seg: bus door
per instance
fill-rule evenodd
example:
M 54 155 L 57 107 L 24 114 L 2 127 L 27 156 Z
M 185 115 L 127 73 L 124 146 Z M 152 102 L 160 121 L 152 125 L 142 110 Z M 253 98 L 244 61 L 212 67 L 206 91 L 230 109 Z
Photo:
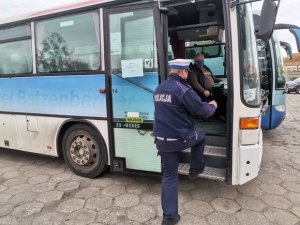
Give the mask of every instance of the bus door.
M 161 32 L 156 29 L 161 29 L 159 23 L 159 12 L 155 2 L 151 4 L 144 4 L 115 7 L 111 9 L 104 10 L 106 32 L 106 70 L 108 97 L 109 106 L 110 124 L 110 155 L 111 169 L 114 171 L 133 170 L 157 172 L 161 172 L 161 163 L 154 143 L 154 139 L 151 134 L 153 128 L 154 112 L 153 93 L 160 81 L 158 57 L 162 50 L 160 38 Z M 161 66 L 165 61 L 160 57 Z

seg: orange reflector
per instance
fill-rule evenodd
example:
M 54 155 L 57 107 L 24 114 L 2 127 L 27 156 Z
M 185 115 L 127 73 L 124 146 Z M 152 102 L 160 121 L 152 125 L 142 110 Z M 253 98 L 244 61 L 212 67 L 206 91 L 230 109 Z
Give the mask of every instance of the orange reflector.
M 257 117 L 253 117 L 255 118 L 240 118 L 240 129 L 257 129 L 259 126 L 259 118 Z

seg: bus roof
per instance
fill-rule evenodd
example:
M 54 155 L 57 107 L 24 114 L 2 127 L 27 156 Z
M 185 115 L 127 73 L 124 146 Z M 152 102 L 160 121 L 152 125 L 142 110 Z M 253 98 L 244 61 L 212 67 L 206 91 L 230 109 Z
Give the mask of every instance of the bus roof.
M 47 9 L 45 9 L 29 13 L 26 13 L 20 16 L 13 16 L 0 20 L 0 25 L 9 24 L 14 23 L 20 21 L 29 20 L 31 19 L 49 15 L 62 12 L 78 9 L 93 6 L 111 2 L 114 2 L 118 4 L 122 4 L 136 1 L 138 0 L 87 0 L 85 1 L 67 4 L 65 5 L 61 5 Z

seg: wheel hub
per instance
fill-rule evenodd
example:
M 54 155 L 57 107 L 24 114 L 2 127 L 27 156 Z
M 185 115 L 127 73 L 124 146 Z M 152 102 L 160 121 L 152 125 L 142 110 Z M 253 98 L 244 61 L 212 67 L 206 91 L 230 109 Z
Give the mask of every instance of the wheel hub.
M 92 164 L 96 155 L 95 152 L 96 149 L 95 144 L 90 138 L 84 135 L 79 135 L 81 136 L 76 136 L 71 145 L 70 150 L 70 154 L 73 161 L 77 164 L 82 166 L 85 165 Z

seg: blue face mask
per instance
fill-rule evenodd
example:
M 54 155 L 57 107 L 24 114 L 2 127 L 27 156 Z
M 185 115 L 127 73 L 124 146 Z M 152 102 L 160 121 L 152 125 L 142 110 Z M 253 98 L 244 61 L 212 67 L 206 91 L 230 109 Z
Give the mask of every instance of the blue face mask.
M 196 61 L 197 67 L 199 68 L 203 68 L 204 64 L 204 60 L 200 61 Z

